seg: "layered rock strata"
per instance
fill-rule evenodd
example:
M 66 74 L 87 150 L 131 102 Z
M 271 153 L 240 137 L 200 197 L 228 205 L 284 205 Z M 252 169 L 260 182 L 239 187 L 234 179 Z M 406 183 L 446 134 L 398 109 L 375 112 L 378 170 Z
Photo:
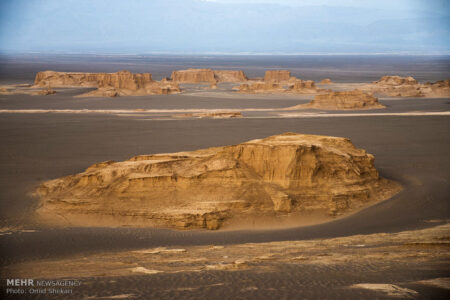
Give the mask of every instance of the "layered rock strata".
M 316 108 L 320 109 L 343 110 L 371 109 L 385 108 L 385 106 L 379 103 L 377 98 L 369 94 L 363 92 L 359 90 L 354 90 L 352 91 L 330 92 L 329 93 L 316 95 L 310 103 L 302 105 L 298 105 L 297 108 Z
M 262 139 L 254 140 L 237 145 L 204 149 L 190 152 L 136 156 L 124 162 L 108 161 L 92 165 L 82 173 L 44 182 L 35 193 L 41 198 L 37 214 L 43 221 L 74 226 L 110 226 L 131 225 L 218 229 L 230 218 L 254 215 L 263 216 L 280 216 L 290 213 L 308 214 L 312 212 L 332 216 L 350 212 L 374 202 L 387 199 L 400 190 L 398 184 L 380 177 L 374 166 L 374 157 L 361 149 L 355 148 L 349 140 L 343 138 L 286 133 Z
M 219 82 L 229 82 L 233 83 L 244 82 L 248 80 L 248 79 L 244 72 L 240 70 L 214 70 L 215 79 Z
M 98 87 L 98 80 L 107 73 L 92 73 L 70 72 L 43 71 L 36 74 L 34 84 L 37 87 L 50 87 L 54 88 L 58 87 L 62 88 L 73 87 Z

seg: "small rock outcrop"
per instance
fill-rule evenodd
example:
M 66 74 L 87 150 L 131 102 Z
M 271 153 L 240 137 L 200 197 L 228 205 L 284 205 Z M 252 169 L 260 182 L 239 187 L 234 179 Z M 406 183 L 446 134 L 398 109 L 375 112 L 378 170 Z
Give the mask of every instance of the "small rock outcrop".
M 330 80 L 332 79 L 327 78 L 322 80 L 321 79 L 320 84 L 331 84 L 334 83 Z
M 322 109 L 341 110 L 375 109 L 384 108 L 386 107 L 379 103 L 377 98 L 373 96 L 363 92 L 359 90 L 355 90 L 351 91 L 331 92 L 328 93 L 316 95 L 313 100 L 309 103 L 304 105 L 300 105 L 297 107 L 305 107 Z
M 81 173 L 45 182 L 38 189 L 36 193 L 41 199 L 37 214 L 43 221 L 76 226 L 116 226 L 125 225 L 162 226 L 188 229 L 193 228 L 219 229 L 227 220 L 237 215 L 280 216 L 291 212 L 304 213 L 320 213 L 330 217 L 350 212 L 374 202 L 389 198 L 400 190 L 400 186 L 394 182 L 381 178 L 374 166 L 374 157 L 364 150 L 356 148 L 348 139 L 333 137 L 287 133 L 236 145 L 204 149 L 195 151 L 166 154 L 140 155 L 123 162 L 108 161 L 92 165 Z
M 289 92 L 298 93 L 304 93 L 306 94 L 315 93 L 318 91 L 316 87 L 315 82 L 311 80 L 304 80 L 296 79 L 293 84 L 289 86 L 288 90 Z

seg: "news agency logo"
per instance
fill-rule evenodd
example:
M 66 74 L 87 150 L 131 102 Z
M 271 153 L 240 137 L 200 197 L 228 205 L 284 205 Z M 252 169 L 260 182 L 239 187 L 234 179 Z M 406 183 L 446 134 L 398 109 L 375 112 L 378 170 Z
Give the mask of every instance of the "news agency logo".
M 7 286 L 20 287 L 33 287 L 34 285 L 34 280 L 32 279 L 6 279 L 7 281 Z

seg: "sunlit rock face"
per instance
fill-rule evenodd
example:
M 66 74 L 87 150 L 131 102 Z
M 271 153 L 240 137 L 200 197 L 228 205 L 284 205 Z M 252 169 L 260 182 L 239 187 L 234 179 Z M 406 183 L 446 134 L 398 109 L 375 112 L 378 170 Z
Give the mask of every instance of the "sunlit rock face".
M 385 108 L 385 106 L 379 103 L 377 98 L 373 96 L 363 92 L 359 90 L 352 90 L 354 91 L 331 92 L 324 94 L 320 94 L 315 96 L 313 100 L 308 104 L 306 106 L 317 108 L 327 109 L 342 110 L 365 109 L 370 109 Z
M 399 185 L 380 177 L 374 166 L 374 157 L 364 150 L 356 148 L 348 139 L 333 137 L 286 133 L 236 145 L 204 149 L 195 151 L 164 154 L 141 155 L 122 162 L 111 161 L 95 164 L 81 173 L 45 182 L 38 189 L 36 193 L 40 198 L 39 217 L 46 222 L 80 226 L 115 226 L 128 225 L 172 227 L 188 229 L 195 228 L 218 229 L 228 220 L 238 216 L 282 216 L 292 212 L 308 214 L 312 212 L 332 216 L 350 212 L 370 203 L 388 198 L 400 190 Z

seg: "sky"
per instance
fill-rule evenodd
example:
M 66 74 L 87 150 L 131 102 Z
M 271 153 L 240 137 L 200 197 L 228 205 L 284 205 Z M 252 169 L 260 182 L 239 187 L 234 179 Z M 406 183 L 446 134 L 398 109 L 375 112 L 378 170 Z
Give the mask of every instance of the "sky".
M 155 0 L 0 0 L 0 52 L 11 53 L 41 52 L 46 53 L 150 54 L 154 53 L 181 54 L 225 53 L 230 54 L 248 53 L 253 54 L 294 54 L 377 53 L 450 54 L 450 0 Z

